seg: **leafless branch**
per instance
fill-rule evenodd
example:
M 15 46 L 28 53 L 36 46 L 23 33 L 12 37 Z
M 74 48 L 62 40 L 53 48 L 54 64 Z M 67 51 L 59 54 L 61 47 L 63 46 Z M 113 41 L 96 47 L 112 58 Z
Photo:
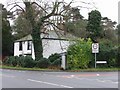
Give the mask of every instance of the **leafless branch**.
M 63 13 L 66 9 L 67 11 L 69 6 L 70 8 L 70 6 L 73 1 L 73 0 L 66 6 L 64 4 L 64 9 L 63 10 L 59 12 L 59 14 Z
M 48 14 L 48 12 L 41 6 L 37 3 L 35 2 L 31 3 L 34 4 L 41 8 L 44 12 Z
M 77 7 L 89 9 L 93 9 L 92 8 L 80 6 L 77 6 Z
M 86 4 L 90 4 L 92 3 L 83 2 L 85 1 L 79 1 L 82 3 Z
M 23 8 L 19 5 L 17 3 L 13 3 L 15 4 L 12 8 L 11 7 L 9 11 L 10 11 L 16 7 L 18 7 L 24 12 L 25 12 Z
M 49 24 L 54 26 L 55 27 L 60 30 L 64 30 L 58 27 L 58 26 L 53 23 L 49 21 L 45 21 L 47 24 L 48 26 Z
M 43 20 L 45 20 L 52 16 L 52 14 L 53 16 L 56 10 L 58 6 L 59 7 L 60 2 L 59 4 L 59 2 L 55 2 L 54 6 L 53 4 L 53 9 L 51 13 L 46 16 L 43 17 Z
M 13 2 L 15 3 L 11 3 L 7 4 L 7 8 L 8 7 L 17 3 L 24 3 L 22 2 Z

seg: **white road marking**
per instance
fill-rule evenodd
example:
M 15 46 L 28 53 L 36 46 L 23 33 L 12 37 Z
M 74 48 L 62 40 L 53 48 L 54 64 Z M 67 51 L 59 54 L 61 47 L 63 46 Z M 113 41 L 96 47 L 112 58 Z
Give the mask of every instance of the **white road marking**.
M 83 80 L 96 81 L 104 83 L 108 82 L 106 83 L 112 83 L 117 84 L 119 83 L 111 80 L 105 80 L 97 79 L 93 79 L 83 78 L 75 77 L 76 79 Z
M 20 72 L 26 72 L 24 71 L 17 71 Z
M 66 88 L 74 88 L 69 86 L 63 85 L 61 85 L 52 83 L 40 81 L 31 79 L 26 79 L 29 81 L 41 83 L 51 85 L 56 86 L 60 86 Z
M 62 87 L 67 88 L 74 88 L 72 87 L 63 85 L 59 85 Z

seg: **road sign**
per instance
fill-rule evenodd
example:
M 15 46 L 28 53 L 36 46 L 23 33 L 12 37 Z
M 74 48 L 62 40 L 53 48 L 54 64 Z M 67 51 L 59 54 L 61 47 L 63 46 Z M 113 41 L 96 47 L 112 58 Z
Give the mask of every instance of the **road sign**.
M 99 53 L 99 43 L 93 43 L 92 46 L 92 53 L 95 53 L 95 69 L 96 67 L 96 53 Z
M 92 46 L 92 53 L 99 53 L 99 43 L 93 43 Z

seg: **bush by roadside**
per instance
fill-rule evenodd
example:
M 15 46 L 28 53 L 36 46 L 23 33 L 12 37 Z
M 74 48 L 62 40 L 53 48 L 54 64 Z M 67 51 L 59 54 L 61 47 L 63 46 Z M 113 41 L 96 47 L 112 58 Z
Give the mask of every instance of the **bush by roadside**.
M 44 58 L 43 58 L 40 60 L 36 61 L 36 67 L 41 68 L 48 68 L 50 65 L 50 61 L 48 59 Z
M 6 60 L 4 60 L 3 64 L 6 65 L 11 66 L 13 66 L 16 67 L 14 66 L 23 67 L 31 68 L 35 66 L 35 62 L 32 58 L 31 56 L 19 56 L 21 57 L 15 56 L 9 56 L 11 57 L 7 57 Z
M 60 57 L 62 57 L 58 54 L 57 53 L 50 55 L 51 56 L 47 59 L 48 58 L 42 58 L 39 60 L 33 60 L 31 56 L 18 56 L 20 57 L 16 56 L 10 56 L 5 59 L 3 63 L 3 65 L 11 66 L 16 67 L 31 68 L 35 67 L 38 68 L 51 68 L 49 67 L 55 68 L 59 68 L 61 65 L 61 61 Z
M 88 40 L 87 41 L 83 39 L 78 40 L 75 44 L 74 42 L 74 44 L 69 46 L 67 53 L 68 68 L 71 69 L 81 69 L 90 68 L 94 68 L 95 61 L 94 58 L 94 54 L 92 52 L 91 47 L 92 41 Z M 120 62 L 119 57 L 120 55 L 119 50 L 120 46 L 114 44 L 110 41 L 105 39 L 104 40 L 100 40 L 99 45 L 99 53 L 97 53 L 97 61 L 107 61 L 107 63 L 105 64 L 98 64 L 97 67 L 100 68 L 115 68 L 120 67 Z
M 51 54 L 48 59 L 49 60 L 51 64 L 50 67 L 54 67 L 57 68 L 58 66 L 58 69 L 61 65 L 61 55 L 56 53 L 55 54 Z
M 67 51 L 67 57 L 68 67 L 69 69 L 76 68 L 81 69 L 79 68 L 83 69 L 88 68 L 90 60 L 91 60 L 92 56 L 91 51 L 92 53 L 91 49 L 92 41 L 91 39 L 86 40 L 84 39 L 80 39 L 78 40 L 74 43 L 75 44 L 70 45 Z
M 100 46 L 99 53 L 97 55 L 97 60 L 100 61 L 98 60 L 103 61 L 101 60 L 106 61 L 107 61 L 107 64 L 103 66 L 98 65 L 101 67 L 109 67 L 107 68 L 112 67 L 118 67 L 118 59 L 120 58 L 116 57 L 120 55 L 118 51 L 118 49 L 119 47 L 113 44 L 111 41 L 107 40 L 103 40 L 100 42 Z

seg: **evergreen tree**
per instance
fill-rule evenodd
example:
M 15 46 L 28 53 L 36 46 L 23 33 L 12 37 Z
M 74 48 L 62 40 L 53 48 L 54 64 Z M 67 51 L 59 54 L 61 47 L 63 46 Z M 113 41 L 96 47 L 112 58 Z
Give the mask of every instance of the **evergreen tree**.
M 101 13 L 99 11 L 95 10 L 91 11 L 89 14 L 88 23 L 86 29 L 88 32 L 88 37 L 90 37 L 95 43 L 97 39 L 101 37 L 102 37 L 102 33 L 101 20 Z
M 10 14 L 4 7 L 4 5 L 2 5 L 2 55 L 4 56 L 8 56 L 12 54 L 13 54 L 13 37 L 11 33 L 11 29 L 9 21 L 7 19 Z

